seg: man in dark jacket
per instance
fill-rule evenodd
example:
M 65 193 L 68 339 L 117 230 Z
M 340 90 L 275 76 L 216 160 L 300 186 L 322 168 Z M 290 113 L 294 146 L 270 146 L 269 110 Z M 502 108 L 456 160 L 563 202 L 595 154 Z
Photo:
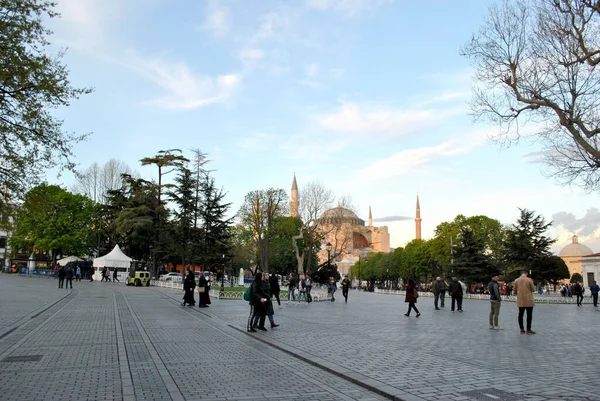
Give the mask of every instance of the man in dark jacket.
M 270 287 L 272 295 L 276 298 L 279 308 L 281 308 L 280 295 L 280 288 L 278 276 L 274 274 L 271 274 L 269 280 Z
M 451 309 L 454 313 L 455 307 L 455 303 L 459 312 L 463 312 L 462 307 L 463 293 L 463 289 L 461 284 L 456 277 L 453 277 L 451 282 L 448 287 L 448 291 L 451 297 L 452 302 L 451 303 Z
M 71 267 L 70 266 L 66 269 L 65 273 L 66 283 L 65 288 L 69 288 L 72 289 L 72 284 L 74 273 Z
M 441 286 L 443 286 L 439 283 L 441 282 L 441 277 L 437 277 L 435 281 L 434 280 L 431 286 L 432 295 L 433 294 L 434 296 L 434 304 L 435 310 L 441 310 L 438 306 L 439 299 Z
M 62 265 L 58 271 L 58 278 L 59 282 L 58 284 L 58 288 L 63 288 L 64 281 L 66 273 L 66 272 L 63 266 Z
M 593 305 L 594 307 L 598 307 L 598 295 L 600 291 L 600 287 L 595 280 L 593 283 L 590 287 L 591 296 L 593 300 Z
M 499 277 L 498 273 L 494 273 L 488 286 L 488 290 L 490 297 L 491 308 L 489 317 L 489 321 L 490 329 L 498 330 L 502 330 L 499 326 L 499 314 L 500 310 L 501 302 L 502 301 L 498 283 Z
M 582 306 L 583 294 L 583 288 L 578 281 L 573 287 L 573 294 L 577 295 L 576 296 L 577 307 L 578 306 Z

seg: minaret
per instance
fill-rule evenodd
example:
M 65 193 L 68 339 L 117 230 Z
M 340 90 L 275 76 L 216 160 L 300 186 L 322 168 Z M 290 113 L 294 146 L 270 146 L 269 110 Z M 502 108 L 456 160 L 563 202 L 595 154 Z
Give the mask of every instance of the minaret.
M 416 216 L 415 220 L 416 230 L 416 234 L 415 238 L 417 239 L 421 239 L 421 222 L 422 220 L 420 214 L 420 206 L 418 193 L 417 192 L 416 211 Z
M 372 217 L 371 206 L 369 206 L 368 224 L 369 227 L 373 226 L 372 225 Z
M 294 176 L 291 191 L 290 212 L 291 217 L 299 217 L 299 196 L 295 173 Z

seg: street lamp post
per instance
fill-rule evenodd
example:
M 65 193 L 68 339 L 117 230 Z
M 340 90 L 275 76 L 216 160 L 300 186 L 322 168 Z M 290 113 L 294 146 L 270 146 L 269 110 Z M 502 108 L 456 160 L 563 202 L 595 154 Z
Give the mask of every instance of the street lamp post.
M 225 254 L 223 254 L 222 257 L 222 273 L 221 282 L 220 295 L 218 296 L 223 297 L 224 295 L 224 279 L 225 261 Z
M 327 251 L 328 261 L 327 259 L 328 272 L 329 276 L 331 273 L 331 266 L 330 262 L 331 256 L 331 252 L 332 246 L 330 242 L 327 242 L 325 247 Z

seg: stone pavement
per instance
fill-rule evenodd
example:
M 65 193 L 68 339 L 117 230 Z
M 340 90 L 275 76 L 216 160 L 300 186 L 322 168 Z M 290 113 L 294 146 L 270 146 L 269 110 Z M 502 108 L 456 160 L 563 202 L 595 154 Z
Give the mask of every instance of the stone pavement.
M 214 300 L 210 308 L 186 308 L 179 306 L 181 292 L 169 289 L 128 287 L 117 283 L 75 283 L 73 291 L 57 289 L 55 279 L 0 276 L 0 400 L 379 400 L 383 399 L 422 400 L 532 400 L 600 400 L 598 392 L 600 314 L 592 306 L 540 305 L 534 309 L 534 328 L 539 334 L 529 336 L 518 334 L 515 303 L 502 305 L 501 319 L 506 330 L 497 332 L 487 329 L 488 301 L 465 301 L 462 314 L 448 310 L 434 311 L 431 298 L 419 298 L 420 318 L 402 316 L 406 307 L 401 297 L 352 291 L 347 305 L 338 290 L 336 302 L 275 306 L 276 320 L 282 326 L 268 332 L 246 333 L 247 302 L 231 300 Z

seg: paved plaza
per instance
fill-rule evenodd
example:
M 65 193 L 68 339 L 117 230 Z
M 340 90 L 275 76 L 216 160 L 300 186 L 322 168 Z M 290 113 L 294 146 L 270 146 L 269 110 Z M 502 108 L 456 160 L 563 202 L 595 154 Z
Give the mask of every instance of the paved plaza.
M 406 305 L 400 296 L 351 291 L 347 305 L 338 291 L 337 301 L 275 306 L 276 322 L 282 326 L 266 332 L 246 333 L 246 324 L 249 308 L 245 301 L 213 299 L 210 308 L 185 308 L 178 305 L 183 292 L 164 288 L 126 287 L 123 283 L 75 282 L 73 290 L 58 289 L 56 279 L 0 275 L 0 400 L 341 400 L 469 400 L 499 401 L 600 400 L 598 385 L 600 381 L 600 313 L 590 305 L 536 305 L 533 326 L 537 335 L 520 335 L 516 321 L 517 309 L 515 303 L 503 303 L 500 318 L 504 331 L 488 330 L 489 301 L 465 300 L 462 313 L 451 312 L 447 303 L 445 310 L 434 311 L 431 298 L 419 298 L 420 318 L 405 317 Z

